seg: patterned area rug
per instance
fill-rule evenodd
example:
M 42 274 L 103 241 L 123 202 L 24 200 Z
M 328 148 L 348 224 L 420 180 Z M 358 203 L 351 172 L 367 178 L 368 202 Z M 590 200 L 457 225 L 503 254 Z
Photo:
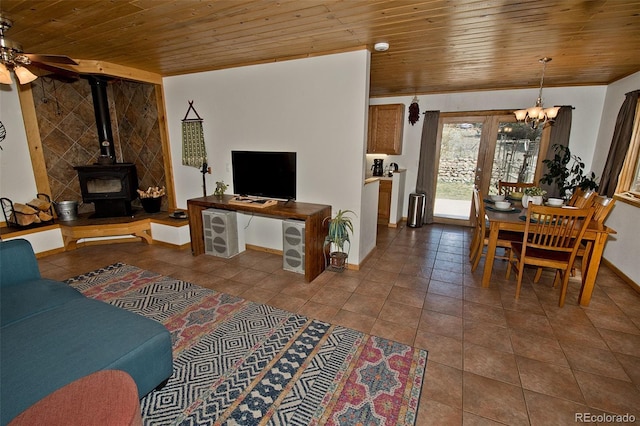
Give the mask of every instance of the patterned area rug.
M 161 322 L 172 334 L 174 357 L 174 373 L 165 387 L 149 394 L 141 401 L 144 425 L 325 425 L 414 425 L 428 352 L 402 344 L 232 296 L 124 264 L 118 263 L 66 281 L 89 297 L 104 301 Z

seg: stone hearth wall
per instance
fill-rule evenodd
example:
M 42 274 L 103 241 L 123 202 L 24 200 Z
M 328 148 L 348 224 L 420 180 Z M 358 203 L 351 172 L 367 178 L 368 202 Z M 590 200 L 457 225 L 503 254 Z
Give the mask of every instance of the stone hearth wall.
M 76 201 L 83 203 L 78 179 L 73 166 L 95 164 L 100 153 L 90 83 L 84 78 L 69 83 L 45 77 L 32 82 L 32 86 L 37 118 L 53 201 Z M 162 146 L 159 129 L 154 85 L 127 81 L 115 80 L 109 84 L 108 91 L 109 106 L 114 142 L 114 150 L 117 162 L 135 163 L 138 176 L 139 188 L 145 189 L 151 186 L 166 186 Z M 93 204 L 79 206 L 79 213 L 94 211 Z

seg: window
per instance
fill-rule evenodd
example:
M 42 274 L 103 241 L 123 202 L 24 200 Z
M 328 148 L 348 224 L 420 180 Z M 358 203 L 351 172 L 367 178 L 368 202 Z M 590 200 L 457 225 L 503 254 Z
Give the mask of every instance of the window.
M 640 206 L 640 100 L 636 108 L 636 113 L 634 119 L 634 125 L 631 139 L 623 167 L 619 176 L 616 192 L 620 199 L 631 202 L 632 204 Z

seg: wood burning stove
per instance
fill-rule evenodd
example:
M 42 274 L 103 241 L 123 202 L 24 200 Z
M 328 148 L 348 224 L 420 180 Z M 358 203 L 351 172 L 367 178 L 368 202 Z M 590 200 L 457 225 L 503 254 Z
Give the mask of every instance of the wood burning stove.
M 95 214 L 91 217 L 109 217 L 128 216 L 132 215 L 131 201 L 137 198 L 138 179 L 135 165 L 130 163 L 118 163 L 109 165 L 100 165 L 74 166 L 79 178 L 83 202 L 95 204 Z
M 135 165 L 131 163 L 115 163 L 115 157 L 113 149 L 113 136 L 111 128 L 107 95 L 107 80 L 101 77 L 89 76 L 94 106 L 100 153 L 97 164 L 90 165 L 74 166 L 78 174 L 83 202 L 88 203 L 94 203 L 96 213 L 91 217 L 109 217 L 128 216 L 132 215 L 131 201 L 137 198 L 138 177 Z

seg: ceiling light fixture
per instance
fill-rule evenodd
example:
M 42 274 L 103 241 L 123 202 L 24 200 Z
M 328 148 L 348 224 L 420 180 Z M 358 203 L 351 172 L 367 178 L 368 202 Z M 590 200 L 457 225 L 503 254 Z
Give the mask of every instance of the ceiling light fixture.
M 543 108 L 542 92 L 546 65 L 553 58 L 545 57 L 538 60 L 543 64 L 542 74 L 540 82 L 539 96 L 536 101 L 535 106 L 527 109 L 514 111 L 515 116 L 518 121 L 523 121 L 535 129 L 540 124 L 544 125 L 545 123 L 553 121 L 557 115 L 560 107 Z
M 28 65 L 32 62 L 27 56 L 22 54 L 22 49 L 20 45 L 11 42 L 5 38 L 5 30 L 11 28 L 12 22 L 4 17 L 0 17 L 0 83 L 5 84 L 11 84 L 12 82 L 9 70 L 12 69 L 16 75 L 20 84 L 25 84 L 34 80 L 38 77 L 23 66 Z
M 388 50 L 389 48 L 389 43 L 385 42 L 377 42 L 379 43 L 375 43 L 374 48 L 376 51 L 383 52 Z

